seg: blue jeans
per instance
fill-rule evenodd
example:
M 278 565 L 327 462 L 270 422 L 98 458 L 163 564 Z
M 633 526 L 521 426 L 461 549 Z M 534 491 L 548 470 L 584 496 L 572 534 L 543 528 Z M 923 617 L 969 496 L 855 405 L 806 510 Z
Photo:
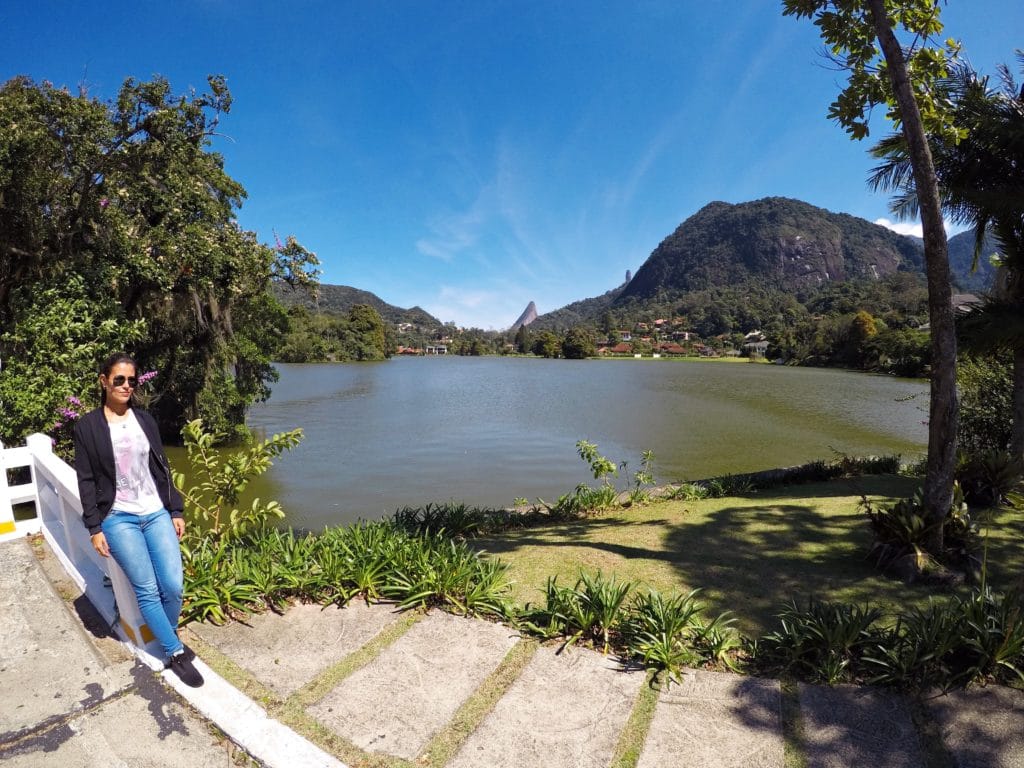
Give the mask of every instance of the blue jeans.
M 170 515 L 165 509 L 144 516 L 112 510 L 102 522 L 102 530 L 107 540 L 111 555 L 124 572 L 133 587 L 142 616 L 149 628 L 168 656 L 182 649 L 183 645 L 177 636 L 176 631 L 182 604 L 183 588 L 183 574 L 180 548 Z

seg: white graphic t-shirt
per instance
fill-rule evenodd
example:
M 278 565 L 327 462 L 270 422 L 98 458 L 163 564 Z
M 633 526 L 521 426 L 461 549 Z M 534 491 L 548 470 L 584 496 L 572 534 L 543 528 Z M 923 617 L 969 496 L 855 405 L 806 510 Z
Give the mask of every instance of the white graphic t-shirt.
M 109 424 L 115 459 L 116 491 L 113 509 L 136 514 L 149 514 L 162 508 L 163 504 L 158 494 L 149 466 L 150 444 L 133 412 L 129 409 L 127 418 L 123 421 Z

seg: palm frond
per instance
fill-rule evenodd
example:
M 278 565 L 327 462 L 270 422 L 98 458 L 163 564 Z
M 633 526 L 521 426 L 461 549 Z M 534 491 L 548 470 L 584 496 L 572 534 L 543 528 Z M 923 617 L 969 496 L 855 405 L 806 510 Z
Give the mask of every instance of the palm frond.
M 957 319 L 958 346 L 965 354 L 987 354 L 1000 349 L 1015 348 L 1024 345 L 1024 305 L 1021 301 L 1003 300 L 989 297 L 979 306 L 966 313 L 959 315 Z

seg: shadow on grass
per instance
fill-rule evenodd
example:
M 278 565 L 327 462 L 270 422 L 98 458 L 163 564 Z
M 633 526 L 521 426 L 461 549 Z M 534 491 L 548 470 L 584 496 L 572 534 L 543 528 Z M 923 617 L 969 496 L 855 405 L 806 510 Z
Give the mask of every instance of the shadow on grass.
M 476 545 L 516 565 L 532 556 L 534 571 L 543 570 L 537 589 L 548 575 L 573 573 L 580 567 L 593 568 L 592 562 L 581 562 L 580 549 L 612 556 L 591 560 L 607 563 L 606 572 L 628 569 L 631 578 L 643 577 L 648 563 L 659 579 L 681 592 L 699 587 L 712 615 L 727 610 L 734 612 L 739 630 L 756 635 L 775 625 L 775 615 L 793 599 L 802 603 L 812 595 L 823 599 L 862 603 L 869 602 L 893 611 L 909 604 L 923 604 L 931 592 L 923 586 L 908 586 L 879 574 L 866 558 L 870 540 L 869 526 L 855 504 L 860 494 L 894 498 L 912 492 L 916 481 L 894 476 L 878 476 L 768 490 L 722 500 L 727 506 L 714 508 L 715 501 L 666 503 L 672 506 L 620 511 L 596 518 L 506 532 L 500 536 L 481 540 Z M 832 498 L 851 497 L 850 503 L 827 509 Z M 690 514 L 686 507 L 708 509 Z
M 896 475 L 870 475 L 762 489 L 745 494 L 735 494 L 732 498 L 768 500 L 776 498 L 795 499 L 819 499 L 866 495 L 897 498 L 912 495 L 921 485 L 923 479 Z
M 620 532 L 632 528 L 640 530 L 655 526 L 672 527 L 668 519 L 654 520 L 629 520 L 618 517 L 595 517 L 566 523 L 553 523 L 509 531 L 494 537 L 486 537 L 470 541 L 474 546 L 493 555 L 509 554 L 530 547 L 552 548 L 583 547 L 604 551 L 628 558 L 638 558 L 660 560 L 671 563 L 676 559 L 675 553 L 642 546 L 635 546 L 602 539 L 602 536 L 618 536 Z
M 858 513 L 824 517 L 811 505 L 783 504 L 766 507 L 725 507 L 709 515 L 701 525 L 672 527 L 665 538 L 666 549 L 673 554 L 674 566 L 681 580 L 687 584 L 701 587 L 708 602 L 717 610 L 733 610 L 741 630 L 765 629 L 783 606 L 793 600 L 803 602 L 811 595 L 860 602 L 877 599 L 881 580 L 865 559 L 869 538 Z

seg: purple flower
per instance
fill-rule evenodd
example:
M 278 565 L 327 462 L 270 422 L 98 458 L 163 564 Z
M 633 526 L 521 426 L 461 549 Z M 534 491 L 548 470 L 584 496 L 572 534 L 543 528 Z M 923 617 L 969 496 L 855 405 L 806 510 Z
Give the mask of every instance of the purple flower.
M 109 199 L 105 197 L 100 199 L 99 203 L 100 207 L 105 209 L 109 204 Z
M 139 386 L 144 384 L 154 378 L 158 375 L 158 370 L 153 370 L 147 372 L 140 375 L 137 382 Z
M 77 397 L 73 396 L 68 396 L 67 399 L 68 402 L 75 406 L 81 406 L 81 402 Z

